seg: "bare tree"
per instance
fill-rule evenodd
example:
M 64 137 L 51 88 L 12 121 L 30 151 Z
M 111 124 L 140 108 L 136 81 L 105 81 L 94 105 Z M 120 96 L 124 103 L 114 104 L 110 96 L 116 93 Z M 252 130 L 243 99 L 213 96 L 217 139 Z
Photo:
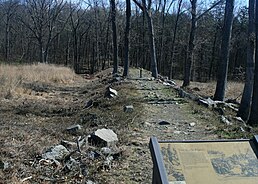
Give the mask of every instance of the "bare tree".
M 214 100 L 218 100 L 222 101 L 224 100 L 226 84 L 227 82 L 228 65 L 229 59 L 229 44 L 231 36 L 232 24 L 233 20 L 234 0 L 227 0 L 226 2 L 225 11 L 224 22 L 221 47 L 220 60 L 218 67 L 218 71 L 217 80 L 216 90 L 214 96 Z
M 237 116 L 241 117 L 244 120 L 248 120 L 250 112 L 252 96 L 253 89 L 254 71 L 255 42 L 255 0 L 249 0 L 249 10 L 248 8 L 249 16 L 248 35 L 247 55 L 246 68 L 246 74 L 245 85 L 242 97 L 241 102 Z
M 48 61 L 48 54 L 49 48 L 53 40 L 60 34 L 64 27 L 66 23 L 68 18 L 62 19 L 60 15 L 63 8 L 65 4 L 62 0 L 61 1 L 55 0 L 26 0 L 26 7 L 29 15 L 29 19 L 27 20 L 28 21 L 20 19 L 26 27 L 31 31 L 38 43 L 39 53 L 39 61 L 47 63 Z M 56 25 L 58 24 L 58 23 L 63 25 L 61 27 Z
M 256 126 L 258 125 L 258 64 L 255 64 L 254 77 L 253 89 L 253 93 L 251 107 L 250 116 L 248 122 L 248 124 Z M 255 10 L 256 8 L 255 17 L 255 39 L 256 43 L 255 52 L 255 63 L 258 63 L 258 45 L 257 47 L 258 39 L 258 4 L 256 1 L 256 3 Z
M 19 5 L 19 2 L 16 0 L 7 0 L 9 1 L 4 1 L 2 4 L 2 6 L 4 13 L 5 32 L 5 58 L 7 62 L 9 60 L 10 52 L 10 41 L 11 25 L 13 22 L 14 21 L 13 18 L 16 13 L 17 9 Z
M 173 62 L 174 58 L 175 44 L 178 27 L 178 24 L 181 10 L 182 4 L 182 0 L 179 0 L 178 8 L 177 11 L 176 20 L 175 22 L 173 36 L 172 41 L 171 56 L 170 69 L 169 74 L 169 78 L 172 79 L 173 75 Z
M 133 0 L 137 5 L 143 12 L 147 18 L 148 27 L 149 39 L 150 56 L 151 60 L 151 68 L 152 76 L 155 78 L 159 77 L 158 76 L 157 63 L 156 56 L 156 52 L 154 36 L 154 32 L 152 16 L 152 12 L 151 8 L 152 4 L 152 0 L 148 0 L 148 3 L 146 3 L 146 0 L 142 0 L 141 4 L 139 1 L 135 0 Z
M 191 6 L 191 17 L 192 15 L 191 23 L 190 38 L 189 36 L 188 50 L 187 59 L 185 63 L 184 76 L 183 86 L 188 86 L 190 83 L 191 69 L 193 58 L 194 42 L 195 38 L 195 34 L 197 26 L 196 27 L 197 19 L 197 14 L 196 16 L 197 10 L 197 4 L 196 6 L 197 0 L 190 0 Z
M 70 3 L 70 23 L 72 31 L 73 43 L 73 66 L 76 73 L 80 73 L 79 69 L 83 67 L 81 66 L 79 66 L 80 60 L 80 50 L 82 37 L 88 32 L 92 24 L 91 23 L 87 23 L 85 18 L 84 16 L 89 7 L 82 8 L 82 4 L 78 4 L 74 6 L 72 5 L 74 4 Z
M 118 51 L 117 40 L 117 36 L 116 19 L 116 5 L 115 0 L 110 0 L 111 10 L 111 18 L 112 24 L 113 40 L 113 74 L 119 73 L 118 72 Z
M 219 4 L 225 0 L 220 0 L 215 3 L 209 8 L 202 13 L 202 14 L 197 17 L 197 0 L 190 0 L 191 6 L 191 17 L 192 15 L 191 22 L 191 27 L 189 39 L 188 48 L 187 59 L 185 63 L 184 76 L 183 86 L 189 86 L 190 84 L 191 71 L 193 60 L 193 55 L 195 44 L 194 44 L 196 32 L 197 26 L 197 21 L 207 13 Z
M 131 4 L 130 0 L 126 0 L 126 23 L 124 39 L 125 48 L 124 65 L 124 69 L 123 76 L 128 76 L 129 70 L 129 64 L 130 66 L 129 57 L 129 39 L 130 27 L 131 11 Z

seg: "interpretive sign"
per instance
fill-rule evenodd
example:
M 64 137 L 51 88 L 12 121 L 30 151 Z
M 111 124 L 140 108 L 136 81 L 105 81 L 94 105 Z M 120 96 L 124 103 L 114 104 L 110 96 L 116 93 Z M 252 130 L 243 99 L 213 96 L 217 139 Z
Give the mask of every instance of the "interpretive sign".
M 258 136 L 254 136 L 254 138 L 249 140 L 229 140 L 207 141 L 158 141 L 154 136 L 150 141 L 150 147 L 153 163 L 153 184 L 258 184 Z

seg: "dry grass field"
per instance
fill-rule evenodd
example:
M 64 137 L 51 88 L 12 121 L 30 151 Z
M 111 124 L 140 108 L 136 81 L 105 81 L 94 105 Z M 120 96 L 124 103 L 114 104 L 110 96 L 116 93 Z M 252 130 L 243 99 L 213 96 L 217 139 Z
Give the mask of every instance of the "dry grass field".
M 62 85 L 75 83 L 75 81 L 82 80 L 82 78 L 74 73 L 70 68 L 59 66 L 45 64 L 23 65 L 12 65 L 0 64 L 0 97 L 8 97 L 11 95 L 22 95 L 25 89 L 23 89 L 24 85 L 31 83 L 52 84 L 62 84 Z

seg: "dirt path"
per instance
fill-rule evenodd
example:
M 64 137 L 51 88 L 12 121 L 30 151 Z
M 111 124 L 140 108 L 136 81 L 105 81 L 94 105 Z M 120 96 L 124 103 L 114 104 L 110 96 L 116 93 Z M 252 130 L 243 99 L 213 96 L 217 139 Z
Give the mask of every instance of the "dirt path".
M 179 98 L 177 91 L 170 86 L 164 85 L 162 81 L 151 80 L 150 73 L 146 71 L 143 75 L 143 79 L 139 79 L 138 70 L 135 69 L 130 71 L 131 77 L 128 81 L 130 81 L 134 87 L 133 93 L 136 93 L 133 101 L 137 102 L 141 98 L 140 111 L 140 117 L 135 119 L 134 127 L 129 138 L 131 142 L 128 147 L 131 151 L 130 155 L 126 161 L 130 165 L 129 174 L 131 177 L 126 183 L 151 183 L 152 171 L 152 164 L 148 145 L 150 137 L 154 136 L 161 140 L 197 140 L 204 139 L 211 140 L 219 137 L 214 132 L 214 127 L 212 123 L 215 121 L 219 122 L 217 115 L 204 107 L 198 105 L 190 100 Z
M 8 99 L 1 99 L 0 116 L 0 160 L 9 163 L 10 167 L 5 171 L 0 170 L 0 183 L 18 183 L 26 177 L 33 177 L 22 183 L 50 183 L 54 181 L 61 183 L 86 183 L 87 179 L 98 183 L 151 183 L 152 171 L 152 164 L 148 146 L 149 138 L 154 135 L 159 139 L 171 139 L 175 140 L 192 139 L 214 139 L 218 137 L 214 132 L 213 122 L 218 122 L 218 118 L 215 113 L 186 99 L 179 98 L 178 94 L 172 87 L 165 85 L 160 81 L 150 79 L 150 72 L 144 71 L 142 79 L 138 79 L 139 69 L 132 69 L 130 79 L 113 81 L 109 70 L 98 74 L 94 79 L 88 80 L 83 83 L 78 83 L 71 86 L 56 86 L 36 84 L 27 84 L 28 92 L 21 96 Z M 120 157 L 112 163 L 111 169 L 99 169 L 100 159 L 89 161 L 87 156 L 90 151 L 98 152 L 98 148 L 93 148 L 89 144 L 84 153 L 76 157 L 88 168 L 88 173 L 82 176 L 72 172 L 68 173 L 56 166 L 39 164 L 41 154 L 51 146 L 59 144 L 61 140 L 75 141 L 80 136 L 86 136 L 100 128 L 111 128 L 118 134 L 119 141 L 116 149 L 122 150 Z M 80 124 L 84 129 L 77 135 L 71 135 L 65 132 L 65 128 L 74 124 Z M 119 95 L 116 99 L 104 99 L 105 90 L 108 85 L 117 90 Z M 122 108 L 126 105 L 133 105 L 135 110 L 131 113 L 125 113 Z M 93 100 L 95 105 L 91 108 L 85 109 L 85 105 L 89 100 Z

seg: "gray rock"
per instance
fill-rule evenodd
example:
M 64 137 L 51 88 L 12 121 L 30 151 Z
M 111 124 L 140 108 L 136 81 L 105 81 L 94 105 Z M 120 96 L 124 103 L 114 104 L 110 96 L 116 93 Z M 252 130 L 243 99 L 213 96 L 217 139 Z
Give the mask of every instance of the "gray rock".
M 232 125 L 232 124 L 226 117 L 222 115 L 221 117 L 221 121 L 227 125 Z
M 118 141 L 117 134 L 116 134 L 112 131 L 114 130 L 108 129 L 102 128 L 104 129 L 98 129 L 98 130 L 94 132 L 94 134 L 89 137 L 90 141 L 94 144 L 99 144 L 107 146 L 109 146 L 113 145 Z
M 118 92 L 116 90 L 109 87 L 108 87 L 105 94 L 105 97 L 112 98 L 114 98 L 118 96 Z
M 92 107 L 93 105 L 93 100 L 89 100 L 84 107 L 85 108 L 87 109 Z
M 98 153 L 94 151 L 90 151 L 88 154 L 88 157 L 93 160 L 99 158 L 101 155 Z
M 133 105 L 126 105 L 128 106 L 124 106 L 124 112 L 130 113 L 133 112 L 134 108 Z
M 117 76 L 118 77 L 113 77 L 113 82 L 120 82 L 122 80 L 121 77 Z
M 74 159 L 72 158 L 70 158 L 65 164 L 65 168 L 70 171 L 75 170 L 77 169 L 75 168 L 79 169 L 79 167 L 80 163 Z
M 111 169 L 111 165 L 114 158 L 112 157 L 114 156 L 108 156 L 105 160 L 103 164 L 104 166 L 104 168 L 109 169 Z
M 245 124 L 245 121 L 240 117 L 234 117 L 234 119 L 244 124 Z
M 193 127 L 197 124 L 195 122 L 191 122 L 189 125 L 191 127 Z
M 145 127 L 152 127 L 153 125 L 152 124 L 148 122 L 144 122 L 143 125 Z
M 216 107 L 216 102 L 213 100 L 209 98 L 207 99 L 199 99 L 199 104 L 201 104 L 207 107 L 211 108 L 212 107 Z
M 102 149 L 101 147 L 101 153 L 104 155 L 109 155 L 113 152 L 112 151 L 111 149 L 107 147 L 103 147 Z
M 68 149 L 70 150 L 74 150 L 77 149 L 77 143 L 64 140 L 62 140 L 61 142 L 61 146 L 62 145 Z
M 85 183 L 88 184 L 94 184 L 96 183 L 90 180 L 89 180 Z
M 241 132 L 245 132 L 245 129 L 242 127 L 240 127 Z
M 66 157 L 65 156 L 69 154 L 69 151 L 62 145 L 58 145 L 54 147 L 53 147 L 48 150 L 43 154 L 42 153 L 42 157 L 45 159 L 58 160 L 62 160 Z
M 65 129 L 70 133 L 73 134 L 75 134 L 80 130 L 82 129 L 81 125 L 77 124 L 78 125 L 73 125 Z
M 174 131 L 174 134 L 181 134 L 181 131 Z
M 10 163 L 5 162 L 0 160 L 0 169 L 2 170 L 6 170 L 10 167 L 9 164 Z
M 80 148 L 85 144 L 86 144 L 87 140 L 86 142 L 86 138 L 82 138 L 78 140 L 78 144 L 77 142 L 72 142 L 64 140 L 61 141 L 61 145 L 62 145 L 68 149 L 69 150 L 73 150 L 73 151 L 78 149 L 78 145 Z

